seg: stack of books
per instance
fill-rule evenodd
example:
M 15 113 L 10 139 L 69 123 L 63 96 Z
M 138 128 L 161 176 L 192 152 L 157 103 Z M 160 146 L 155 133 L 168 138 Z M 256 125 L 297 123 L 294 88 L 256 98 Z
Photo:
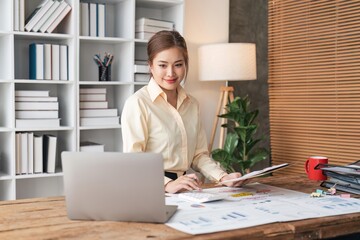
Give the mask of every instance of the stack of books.
M 174 23 L 172 22 L 157 19 L 149 18 L 141 18 L 136 20 L 135 31 L 135 38 L 140 39 L 149 40 L 156 32 L 164 30 L 173 30 L 174 28 Z
M 59 108 L 58 97 L 50 97 L 49 91 L 43 90 L 16 90 L 15 93 L 15 108 L 16 128 L 33 128 L 60 127 Z
M 334 165 L 330 164 L 319 164 L 316 168 L 322 169 L 323 173 L 329 178 L 327 180 L 322 182 L 321 185 L 323 187 L 329 188 L 333 187 L 338 190 L 350 193 L 356 194 L 360 194 L 360 160 L 353 163 L 345 166 Z
M 134 69 L 134 78 L 135 82 L 148 82 L 150 79 L 149 67 L 147 61 L 145 60 L 135 60 Z
M 119 125 L 118 109 L 114 109 L 108 108 L 108 102 L 106 99 L 106 88 L 80 88 L 80 126 L 95 126 L 104 125 L 102 126 L 111 125 Z
M 40 4 L 36 8 L 25 21 L 24 30 L 30 32 L 52 33 L 71 10 L 71 6 L 64 0 L 45 0 Z M 16 0 L 15 1 L 15 18 L 19 12 L 19 29 L 21 32 L 22 24 L 22 17 L 23 11 L 21 7 L 24 4 L 21 2 L 25 0 Z M 16 10 L 17 6 L 19 6 L 19 10 Z M 18 27 L 15 25 L 15 29 Z M 19 4 L 16 3 L 18 1 L 19 1 Z
M 69 74 L 68 67 L 69 69 L 68 56 L 68 45 L 48 44 L 33 43 L 29 45 L 29 79 L 44 80 L 69 80 Z
M 81 25 L 81 35 L 84 36 L 101 37 L 105 37 L 106 21 L 105 22 L 106 16 L 106 5 L 102 3 L 92 3 L 82 2 L 80 3 Z
M 55 173 L 56 156 L 57 146 L 57 137 L 49 134 L 41 135 L 34 134 L 33 132 L 17 132 L 16 135 L 16 174 L 18 175 L 22 174 L 45 173 Z

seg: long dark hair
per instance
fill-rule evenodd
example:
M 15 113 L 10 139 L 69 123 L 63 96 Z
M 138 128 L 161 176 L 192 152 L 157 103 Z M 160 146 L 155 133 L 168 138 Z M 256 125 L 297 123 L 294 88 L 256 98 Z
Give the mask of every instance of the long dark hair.
M 183 55 L 186 69 L 185 77 L 186 77 L 188 70 L 189 66 L 189 60 L 186 42 L 179 32 L 175 31 L 170 31 L 164 30 L 158 32 L 153 36 L 151 38 L 148 42 L 147 47 L 148 61 L 149 65 L 151 65 L 156 55 L 160 52 L 168 49 L 174 47 L 176 47 L 181 50 Z

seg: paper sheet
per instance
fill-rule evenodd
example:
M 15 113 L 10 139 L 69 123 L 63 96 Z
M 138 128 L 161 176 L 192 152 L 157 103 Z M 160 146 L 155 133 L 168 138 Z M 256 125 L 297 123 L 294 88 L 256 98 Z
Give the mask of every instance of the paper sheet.
M 352 198 L 348 199 L 335 196 L 327 196 L 319 198 L 311 198 L 309 194 L 294 191 L 257 183 L 253 183 L 241 188 L 228 188 L 224 187 L 208 189 L 203 190 L 207 192 L 214 192 L 227 195 L 225 200 L 201 204 L 189 202 L 179 198 L 174 194 L 166 198 L 166 203 L 170 205 L 178 205 L 179 210 L 175 214 L 166 224 L 171 227 L 190 234 L 201 234 L 229 230 L 255 226 L 270 223 L 305 219 L 360 212 L 360 200 Z

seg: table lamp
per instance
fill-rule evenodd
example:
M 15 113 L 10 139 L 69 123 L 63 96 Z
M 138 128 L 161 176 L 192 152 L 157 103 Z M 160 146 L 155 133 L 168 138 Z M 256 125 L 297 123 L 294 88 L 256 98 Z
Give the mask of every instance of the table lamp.
M 233 87 L 227 85 L 227 81 L 254 80 L 257 78 L 256 69 L 256 47 L 254 43 L 220 43 L 216 44 L 212 44 L 200 46 L 198 50 L 199 80 L 204 81 L 226 81 L 226 86 L 220 87 L 220 95 L 211 135 L 209 146 L 208 145 L 209 152 L 211 152 L 215 137 L 218 121 L 218 115 L 225 113 L 228 100 L 233 101 L 234 97 L 233 92 L 234 91 Z M 219 148 L 223 147 L 225 135 L 225 128 L 220 128 Z M 226 119 L 222 118 L 222 124 L 226 123 Z

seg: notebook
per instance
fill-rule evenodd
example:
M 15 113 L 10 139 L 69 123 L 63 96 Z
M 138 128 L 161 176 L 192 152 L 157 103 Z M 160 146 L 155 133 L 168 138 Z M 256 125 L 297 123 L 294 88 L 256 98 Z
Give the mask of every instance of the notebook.
M 61 152 L 62 164 L 64 176 L 64 181 L 65 199 L 68 217 L 74 220 L 98 220 L 121 221 L 165 223 L 176 211 L 177 206 L 169 206 L 165 205 L 165 196 L 163 180 L 164 172 L 162 154 L 148 153 L 131 153 L 109 152 Z

